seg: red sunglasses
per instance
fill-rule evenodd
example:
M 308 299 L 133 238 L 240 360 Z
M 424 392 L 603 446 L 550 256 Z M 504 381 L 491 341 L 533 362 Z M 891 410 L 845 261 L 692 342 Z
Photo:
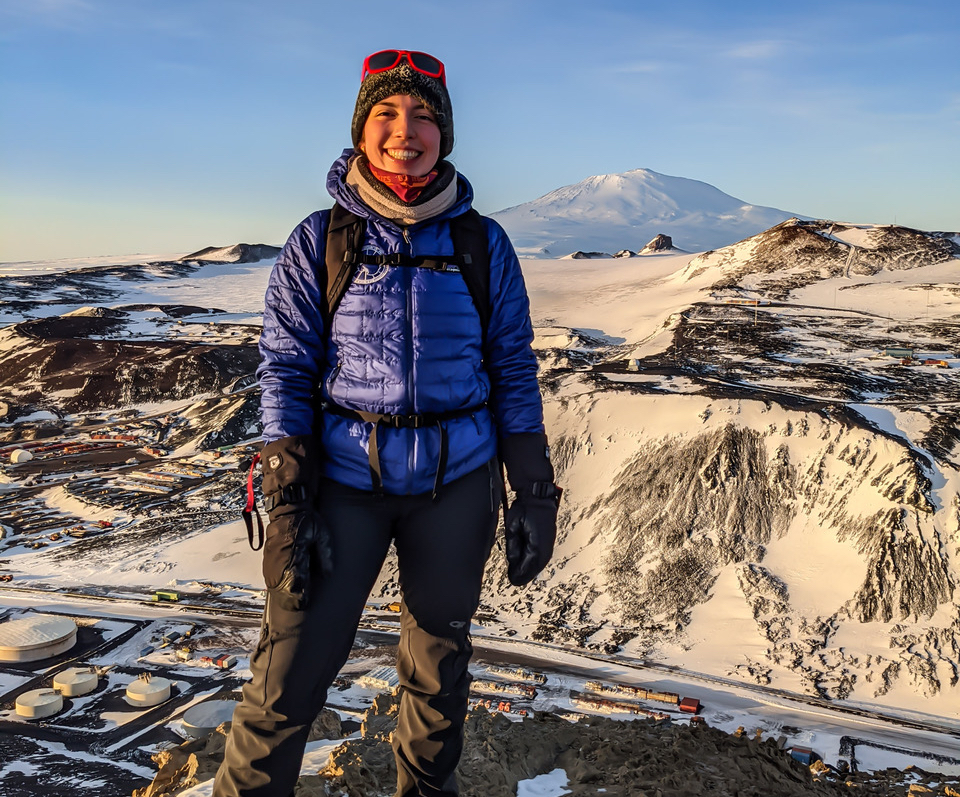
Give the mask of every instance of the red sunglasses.
M 383 50 L 370 55 L 363 62 L 361 83 L 370 75 L 391 70 L 397 67 L 404 58 L 414 70 L 429 77 L 438 78 L 446 85 L 444 64 L 438 59 L 426 53 L 417 51 L 395 50 Z

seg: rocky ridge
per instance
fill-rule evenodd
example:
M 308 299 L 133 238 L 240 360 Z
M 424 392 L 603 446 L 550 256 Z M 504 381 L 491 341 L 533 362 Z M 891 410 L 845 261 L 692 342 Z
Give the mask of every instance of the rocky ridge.
M 739 733 L 732 736 L 707 726 L 643 720 L 621 721 L 593 716 L 571 721 L 546 712 L 514 722 L 498 713 L 480 709 L 469 712 L 465 724 L 465 747 L 457 775 L 463 797 L 515 797 L 518 783 L 560 769 L 567 776 L 566 793 L 576 797 L 604 794 L 624 797 L 641 794 L 681 797 L 697 794 L 748 797 L 857 794 L 910 795 L 925 793 L 959 797 L 960 779 L 914 770 L 910 774 L 892 770 L 874 774 L 837 772 L 817 762 L 809 768 L 792 759 L 776 739 Z M 398 703 L 395 695 L 379 695 L 363 718 L 360 736 L 344 741 L 316 774 L 302 774 L 296 788 L 296 797 L 326 797 L 330 795 L 362 795 L 366 797 L 388 797 L 394 792 L 396 775 L 390 736 L 395 726 Z M 228 724 L 204 739 L 192 741 L 154 756 L 160 770 L 151 785 L 134 792 L 134 797 L 170 797 L 214 776 L 221 759 Z
M 931 233 L 893 225 L 870 225 L 862 235 L 848 241 L 837 237 L 857 227 L 826 220 L 805 220 L 791 218 L 759 234 L 732 245 L 695 256 L 685 268 L 685 278 L 691 279 L 705 272 L 718 274 L 712 290 L 748 288 L 774 300 L 786 300 L 791 291 L 824 279 L 845 276 L 852 278 L 875 275 L 882 271 L 899 271 L 942 263 L 960 255 L 960 245 L 952 233 Z
M 223 262 L 235 263 L 252 263 L 276 258 L 280 251 L 280 247 L 262 244 L 252 244 L 240 243 L 225 247 L 218 247 L 210 246 L 180 258 L 181 261 Z
M 160 333 L 135 339 L 126 332 L 129 316 L 141 309 L 137 307 L 97 309 L 84 314 L 75 313 L 22 322 L 0 330 L 0 389 L 8 402 L 74 412 L 191 397 L 224 388 L 232 381 L 255 370 L 260 358 L 255 344 L 256 331 L 242 343 L 247 327 L 239 327 L 239 341 L 194 339 L 178 340 Z M 163 308 L 156 308 L 156 316 L 166 315 L 169 325 L 182 316 L 176 306 L 164 315 Z

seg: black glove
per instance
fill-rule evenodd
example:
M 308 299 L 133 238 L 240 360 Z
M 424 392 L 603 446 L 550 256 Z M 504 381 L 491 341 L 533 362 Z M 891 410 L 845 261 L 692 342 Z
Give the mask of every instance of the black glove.
M 267 588 L 281 607 L 290 611 L 302 610 L 309 602 L 311 578 L 317 575 L 328 576 L 333 571 L 329 536 L 315 505 L 318 483 L 317 456 L 311 436 L 296 436 L 281 439 L 265 445 L 261 455 L 265 504 L 270 520 L 266 530 L 266 538 L 263 550 L 263 573 Z
M 513 585 L 522 586 L 533 580 L 543 569 L 551 558 L 555 541 L 558 508 L 562 490 L 554 484 L 554 471 L 549 459 L 549 452 L 545 434 L 528 433 L 508 436 L 501 441 L 501 454 L 511 486 L 516 494 L 515 501 L 504 510 L 505 536 L 509 580 Z

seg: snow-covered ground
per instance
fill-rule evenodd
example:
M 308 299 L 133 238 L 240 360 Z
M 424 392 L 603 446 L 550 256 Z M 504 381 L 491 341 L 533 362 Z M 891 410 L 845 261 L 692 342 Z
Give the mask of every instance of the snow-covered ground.
M 136 254 L 79 258 L 67 258 L 52 260 L 0 262 L 0 277 L 10 276 L 51 275 L 61 274 L 68 271 L 118 265 L 131 265 L 164 260 L 174 260 L 187 253 L 164 253 L 160 254 Z
M 830 276 L 791 288 L 788 299 L 744 308 L 723 304 L 730 296 L 761 296 L 762 279 L 745 276 L 735 288 L 714 289 L 722 270 L 736 271 L 759 247 L 748 242 L 719 265 L 704 265 L 695 254 L 670 253 L 601 260 L 533 259 L 522 261 L 546 384 L 546 421 L 552 440 L 564 440 L 565 522 L 552 567 L 529 593 L 538 611 L 553 609 L 552 594 L 571 584 L 601 585 L 618 532 L 603 525 L 617 516 L 616 479 L 623 494 L 633 489 L 628 472 L 643 465 L 640 452 L 663 452 L 717 439 L 732 427 L 754 433 L 766 462 L 787 456 L 799 487 L 790 498 L 800 509 L 754 553 L 719 564 L 710 575 L 707 599 L 692 602 L 688 618 L 651 649 L 648 638 L 628 638 L 614 654 L 600 655 L 595 644 L 612 641 L 621 604 L 603 589 L 581 613 L 596 649 L 583 651 L 561 638 L 533 645 L 540 614 L 518 611 L 526 596 L 491 577 L 498 590 L 483 597 L 495 609 L 495 622 L 480 622 L 474 632 L 485 655 L 521 653 L 557 671 L 556 682 L 574 688 L 586 677 L 648 685 L 700 698 L 708 723 L 732 732 L 739 726 L 776 736 L 788 727 L 793 744 L 806 744 L 836 762 L 844 736 L 906 750 L 960 759 L 960 692 L 949 647 L 930 655 L 937 689 L 911 670 L 929 630 L 948 632 L 957 617 L 957 600 L 937 598 L 937 610 L 859 622 L 849 609 L 876 567 L 871 545 L 857 545 L 831 525 L 841 514 L 860 520 L 882 510 L 914 511 L 919 542 L 939 541 L 944 572 L 957 583 L 960 530 L 952 512 L 960 494 L 956 452 L 934 435 L 943 420 L 931 407 L 954 400 L 952 382 L 918 382 L 912 402 L 895 383 L 896 358 L 878 356 L 879 340 L 894 346 L 915 341 L 917 352 L 947 359 L 947 369 L 910 370 L 910 379 L 952 380 L 960 363 L 952 338 L 936 334 L 960 312 L 960 271 L 957 260 L 912 268 Z M 170 587 L 190 592 L 216 586 L 222 599 L 234 595 L 248 607 L 262 588 L 259 556 L 249 550 L 241 521 L 202 523 L 162 545 L 137 546 L 133 515 L 79 501 L 62 478 L 31 495 L 53 511 L 114 523 L 116 545 L 63 566 L 54 554 L 65 542 L 39 549 L 9 544 L 3 552 L 18 587 L 84 588 L 128 596 Z M 215 324 L 257 323 L 271 261 L 252 264 L 209 263 L 185 275 L 110 282 L 109 306 L 177 304 L 225 310 Z M 770 658 L 777 644 L 807 645 L 818 633 L 828 638 L 813 645 L 807 663 L 822 658 L 824 671 L 856 673 L 854 691 L 837 700 L 830 676 L 821 685 L 836 703 L 813 696 L 808 674 Z M 202 340 L 207 316 L 163 328 L 142 308 L 130 320 L 129 335 L 177 335 Z M 0 312 L 0 325 L 72 312 L 90 305 L 66 295 L 49 304 Z M 3 264 L 0 273 L 25 277 L 119 264 L 114 261 Z M 779 620 L 746 587 L 751 565 L 788 598 Z M 875 747 L 857 755 L 861 765 L 938 767 L 929 759 Z M 825 234 L 830 243 L 870 248 L 875 231 L 861 224 Z M 562 795 L 566 778 L 554 772 L 523 784 L 517 795 Z M 22 597 L 0 591 L 3 604 L 76 613 L 74 602 Z M 835 372 L 806 371 L 826 363 L 865 380 L 865 387 L 849 398 Z M 872 671 L 880 660 L 901 662 L 903 673 L 879 690 Z M 896 489 L 914 480 L 934 511 L 917 511 Z M 138 408 L 145 414 L 190 414 L 188 402 L 163 402 Z M 749 337 L 769 328 L 784 351 L 753 350 Z M 317 746 L 304 769 L 327 757 L 330 748 Z M 770 639 L 770 619 L 783 623 L 776 645 Z M 17 687 L 16 675 L 3 675 L 4 692 Z M 5 492 L 15 488 L 16 473 L 3 476 Z M 641 372 L 627 370 L 627 360 L 643 360 Z M 951 736 L 921 726 L 952 728 Z M 33 415 L 37 424 L 57 417 Z
M 111 277 L 109 285 L 112 294 L 107 306 L 112 307 L 132 305 L 189 305 L 206 308 L 218 308 L 227 312 L 215 319 L 237 323 L 259 323 L 268 279 L 273 259 L 255 263 L 205 263 L 187 277 L 171 277 L 163 274 L 146 281 L 123 281 Z M 50 276 L 89 269 L 145 263 L 153 260 L 100 258 L 55 261 L 50 263 L 33 262 L 0 264 L 0 278 L 43 275 Z M 89 303 L 81 298 L 71 303 L 69 296 L 59 296 L 58 300 L 20 312 L 0 306 L 0 327 L 30 318 L 60 315 L 84 309 Z M 206 317 L 203 324 L 214 319 Z

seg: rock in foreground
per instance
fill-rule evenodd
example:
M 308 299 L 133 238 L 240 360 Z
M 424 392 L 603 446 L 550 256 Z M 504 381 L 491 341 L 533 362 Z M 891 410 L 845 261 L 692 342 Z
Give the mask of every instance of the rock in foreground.
M 708 726 L 644 720 L 620 721 L 590 715 L 574 723 L 545 712 L 516 722 L 499 713 L 477 709 L 467 715 L 465 746 L 458 773 L 462 797 L 515 797 L 518 782 L 561 768 L 568 774 L 567 793 L 574 797 L 587 795 L 681 797 L 696 795 L 755 797 L 804 797 L 808 795 L 905 795 L 920 787 L 930 794 L 959 795 L 957 780 L 914 770 L 909 777 L 894 769 L 873 775 L 840 776 L 821 765 L 808 768 L 795 761 L 773 741 L 730 735 Z M 364 717 L 360 738 L 344 741 L 319 773 L 300 777 L 296 797 L 326 797 L 333 795 L 388 797 L 394 793 L 396 773 L 389 738 L 395 725 L 398 702 L 395 696 L 380 695 Z M 222 758 L 222 741 L 200 740 L 155 757 L 162 768 L 151 787 L 134 793 L 140 797 L 167 797 L 213 774 Z

